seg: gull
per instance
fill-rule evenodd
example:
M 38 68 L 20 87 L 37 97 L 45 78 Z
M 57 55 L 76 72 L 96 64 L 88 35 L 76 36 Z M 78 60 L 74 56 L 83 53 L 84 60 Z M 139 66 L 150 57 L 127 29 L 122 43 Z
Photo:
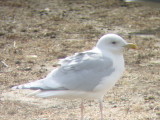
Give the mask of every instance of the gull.
M 76 99 L 78 98 L 82 100 L 81 105 L 81 120 L 85 119 L 84 118 L 83 112 L 84 112 L 83 100 L 88 99 L 99 99 L 100 107 L 101 120 L 103 120 L 103 108 L 102 101 L 105 94 L 108 90 L 112 88 L 122 75 L 125 69 L 124 65 L 123 50 L 125 48 L 129 48 L 136 49 L 136 45 L 132 43 L 127 43 L 123 38 L 118 35 L 114 34 L 106 34 L 99 39 L 95 47 L 91 50 L 86 51 L 78 53 L 76 53 L 72 56 L 67 57 L 59 61 L 60 66 L 55 69 L 52 71 L 43 79 L 28 83 L 12 87 L 12 89 L 26 89 L 37 90 L 39 91 L 33 94 L 39 97 L 50 97 L 63 98 Z

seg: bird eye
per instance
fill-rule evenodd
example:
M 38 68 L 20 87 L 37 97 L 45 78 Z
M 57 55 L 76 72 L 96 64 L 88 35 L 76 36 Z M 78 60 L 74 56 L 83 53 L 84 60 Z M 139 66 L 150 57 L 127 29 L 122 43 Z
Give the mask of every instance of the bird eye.
M 114 42 L 113 40 L 112 44 L 116 44 L 115 40 Z

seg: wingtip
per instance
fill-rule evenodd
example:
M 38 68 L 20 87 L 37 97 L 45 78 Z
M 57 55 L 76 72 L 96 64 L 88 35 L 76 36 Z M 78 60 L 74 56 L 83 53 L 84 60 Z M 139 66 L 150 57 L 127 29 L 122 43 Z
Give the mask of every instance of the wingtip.
M 13 86 L 12 88 L 11 86 L 11 90 L 15 90 L 19 88 L 17 86 Z
M 21 89 L 23 89 L 23 86 L 21 85 L 17 86 L 15 86 L 11 87 L 12 90 Z

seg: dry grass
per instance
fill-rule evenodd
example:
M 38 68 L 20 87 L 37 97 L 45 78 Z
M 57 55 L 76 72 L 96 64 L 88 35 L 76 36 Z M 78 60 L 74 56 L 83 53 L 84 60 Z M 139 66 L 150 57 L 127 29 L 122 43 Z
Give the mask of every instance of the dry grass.
M 26 92 L 13 91 L 9 90 L 11 86 L 23 83 L 42 78 L 50 71 L 56 67 L 58 59 L 63 58 L 74 53 L 90 49 L 95 45 L 98 38 L 105 33 L 118 33 L 128 41 L 134 42 L 139 46 L 139 50 L 135 51 L 125 51 L 126 67 L 126 71 L 123 78 L 119 81 L 113 89 L 108 92 L 104 98 L 104 112 L 106 120 L 160 120 L 160 77 L 159 79 L 160 71 L 159 72 L 160 64 L 160 32 L 159 28 L 160 24 L 160 11 L 157 9 L 153 9 L 136 4 L 128 5 L 118 1 L 119 0 L 102 0 L 98 1 L 94 0 L 31 0 L 8 0 L 4 1 L 0 0 L 0 5 L 0 67 L 0 89 L 1 93 L 0 108 L 0 119 L 4 120 L 78 120 L 80 117 L 79 100 L 44 99 L 25 96 Z M 97 101 L 85 101 L 85 120 L 96 120 L 100 118 L 99 110 Z M 35 57 L 27 57 L 29 56 L 37 56 Z

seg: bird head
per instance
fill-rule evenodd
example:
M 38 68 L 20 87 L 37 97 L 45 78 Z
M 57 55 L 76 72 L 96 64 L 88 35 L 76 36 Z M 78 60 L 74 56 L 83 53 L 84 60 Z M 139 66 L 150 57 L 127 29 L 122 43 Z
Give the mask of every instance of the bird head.
M 132 48 L 130 49 L 136 49 L 137 47 L 135 44 L 126 42 L 123 38 L 115 34 L 107 34 L 103 36 L 102 36 L 97 43 L 96 48 L 97 46 L 100 50 L 104 51 L 104 50 L 109 52 L 118 53 L 122 53 L 124 48 L 130 48 L 128 49 Z

